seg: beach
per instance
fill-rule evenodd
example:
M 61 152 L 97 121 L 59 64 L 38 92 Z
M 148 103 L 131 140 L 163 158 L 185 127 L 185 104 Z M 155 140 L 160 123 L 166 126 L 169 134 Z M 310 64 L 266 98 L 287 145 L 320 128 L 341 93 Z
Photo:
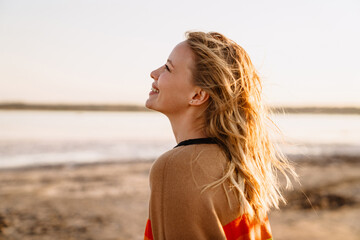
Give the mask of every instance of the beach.
M 85 240 L 96 239 L 105 240 L 142 239 L 148 213 L 149 188 L 148 175 L 152 162 L 115 162 L 84 164 L 66 164 L 51 166 L 42 166 L 0 170 L 0 240 L 56 239 L 61 240 L 69 239 Z M 273 210 L 269 216 L 272 228 L 274 239 L 282 240 L 289 239 L 344 239 L 351 240 L 360 239 L 360 227 L 358 223 L 360 212 L 360 157 L 354 156 L 316 156 L 296 159 L 296 170 L 300 176 L 301 186 L 294 183 L 294 189 L 285 193 L 288 200 L 288 205 L 282 205 L 280 210 Z

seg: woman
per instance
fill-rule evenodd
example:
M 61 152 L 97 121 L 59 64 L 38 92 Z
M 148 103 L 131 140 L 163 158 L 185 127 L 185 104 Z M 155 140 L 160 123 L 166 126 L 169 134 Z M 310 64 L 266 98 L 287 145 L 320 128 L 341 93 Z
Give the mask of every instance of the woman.
M 151 194 L 149 208 L 149 218 L 145 232 L 145 239 L 257 239 L 272 239 L 267 213 L 271 207 L 278 208 L 279 202 L 283 200 L 276 175 L 277 170 L 295 175 L 293 169 L 282 155 L 277 152 L 269 139 L 265 126 L 266 112 L 261 102 L 261 82 L 246 52 L 233 41 L 218 33 L 188 32 L 186 35 L 187 39 L 174 48 L 165 64 L 151 73 L 153 81 L 146 107 L 163 113 L 169 118 L 177 143 L 175 147 L 158 158 L 153 165 L 150 172 L 150 182 Z

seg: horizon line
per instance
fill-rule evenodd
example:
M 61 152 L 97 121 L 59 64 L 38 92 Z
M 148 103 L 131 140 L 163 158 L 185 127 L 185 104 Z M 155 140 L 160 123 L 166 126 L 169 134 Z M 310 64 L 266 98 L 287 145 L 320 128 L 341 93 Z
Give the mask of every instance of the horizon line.
M 104 104 L 88 103 L 84 104 L 78 103 L 36 103 L 14 102 L 0 102 L 0 110 L 32 110 L 55 111 L 116 111 L 120 112 L 124 111 L 143 112 L 152 112 L 153 110 L 148 109 L 144 106 L 136 104 Z M 269 105 L 268 108 L 274 113 L 288 113 L 295 114 L 299 113 L 320 114 L 360 114 L 360 107 L 348 106 L 341 106 L 343 107 L 335 106 L 303 106 Z

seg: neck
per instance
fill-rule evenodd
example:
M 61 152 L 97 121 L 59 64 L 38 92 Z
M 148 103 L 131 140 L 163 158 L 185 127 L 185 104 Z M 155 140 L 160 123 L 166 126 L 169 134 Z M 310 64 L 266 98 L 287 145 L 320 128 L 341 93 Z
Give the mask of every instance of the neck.
M 168 116 L 169 120 L 170 120 L 173 132 L 177 143 L 190 139 L 200 138 L 204 138 L 208 137 L 205 132 L 204 129 L 204 122 L 202 118 L 198 119 L 191 114 L 187 114 L 189 115 Z

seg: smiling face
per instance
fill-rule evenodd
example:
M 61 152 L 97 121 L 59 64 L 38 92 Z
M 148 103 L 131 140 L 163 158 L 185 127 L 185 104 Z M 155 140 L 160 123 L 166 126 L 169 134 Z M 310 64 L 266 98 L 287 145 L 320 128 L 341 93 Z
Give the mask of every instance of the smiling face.
M 193 83 L 192 74 L 192 69 L 194 65 L 194 56 L 190 48 L 186 42 L 182 42 L 174 48 L 169 57 L 166 64 L 151 72 L 151 77 L 154 81 L 152 85 L 152 90 L 149 94 L 149 98 L 146 102 L 146 107 L 163 113 L 168 116 L 173 114 L 180 113 L 189 107 L 189 103 L 195 94 L 196 87 Z

